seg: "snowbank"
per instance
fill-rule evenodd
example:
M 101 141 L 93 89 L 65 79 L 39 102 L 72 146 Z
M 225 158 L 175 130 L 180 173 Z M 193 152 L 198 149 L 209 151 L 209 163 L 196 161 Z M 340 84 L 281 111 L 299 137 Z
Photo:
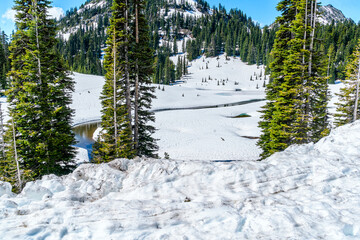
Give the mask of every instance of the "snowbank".
M 41 180 L 27 184 L 22 193 L 15 197 L 9 192 L 9 184 L 0 183 L 0 239 L 360 239 L 360 147 L 360 121 L 353 124 L 336 129 L 330 135 L 316 144 L 294 146 L 262 162 L 247 161 L 237 162 L 217 162 L 144 159 L 127 160 L 123 159 L 100 165 L 83 164 L 73 173 L 65 177 L 46 176 Z

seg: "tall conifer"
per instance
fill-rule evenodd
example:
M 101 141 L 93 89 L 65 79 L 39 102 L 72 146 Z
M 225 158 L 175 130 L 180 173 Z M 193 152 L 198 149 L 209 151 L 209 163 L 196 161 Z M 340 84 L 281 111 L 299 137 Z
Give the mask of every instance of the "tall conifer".
M 15 3 L 17 31 L 14 36 L 10 49 L 11 53 L 12 67 L 9 76 L 13 79 L 7 93 L 9 103 L 15 142 L 14 144 L 8 144 L 9 157 L 13 158 L 11 145 L 17 146 L 17 152 L 20 168 L 28 180 L 36 179 L 45 174 L 66 174 L 75 167 L 73 160 L 74 154 L 74 135 L 71 130 L 71 117 L 73 112 L 69 107 L 74 86 L 73 80 L 68 77 L 69 73 L 66 69 L 64 63 L 55 49 L 56 26 L 54 20 L 48 19 L 47 11 L 51 2 L 47 0 L 16 0 Z M 13 136 L 12 129 L 8 128 L 9 136 Z
M 297 143 L 305 143 L 318 140 L 328 132 L 328 116 L 326 107 L 327 103 L 327 78 L 322 76 L 326 74 L 324 62 L 314 48 L 314 33 L 316 25 L 317 5 L 316 0 L 302 0 L 296 1 L 288 0 L 284 0 L 279 2 L 277 9 L 282 12 L 282 16 L 278 17 L 277 22 L 279 26 L 272 54 L 273 61 L 270 65 L 271 73 L 271 81 L 267 86 L 266 90 L 268 103 L 264 107 L 262 119 L 259 125 L 263 132 L 258 143 L 263 150 L 262 157 L 265 158 L 278 151 L 282 151 L 290 145 Z
M 153 62 L 154 64 L 153 52 L 149 44 L 149 27 L 144 13 L 146 0 L 134 0 L 135 8 L 137 11 L 135 22 L 138 27 L 135 26 L 135 44 L 132 51 L 138 65 L 135 71 L 137 75 L 136 78 L 138 83 L 135 87 L 135 90 L 138 89 L 137 95 L 135 91 L 135 103 L 137 103 L 137 107 L 134 107 L 135 111 L 134 115 L 136 116 L 134 126 L 134 137 L 136 133 L 137 138 L 134 138 L 135 148 L 136 155 L 141 156 L 156 157 L 156 152 L 158 149 L 156 142 L 152 135 L 155 131 L 155 128 L 150 123 L 155 121 L 154 113 L 150 112 L 152 101 L 156 97 L 154 94 L 155 89 L 151 85 L 151 77 L 153 73 Z
M 101 123 L 102 131 L 97 141 L 94 145 L 94 158 L 96 162 L 107 162 L 121 157 L 126 158 L 134 158 L 131 124 L 129 120 L 128 111 L 127 96 L 129 87 L 128 82 L 129 66 L 127 61 L 128 53 L 124 53 L 128 49 L 127 42 L 128 38 L 126 28 L 127 27 L 126 18 L 127 10 L 128 6 L 121 0 L 114 0 L 112 7 L 112 16 L 110 20 L 110 25 L 107 32 L 108 34 L 107 46 L 104 63 L 105 71 L 106 69 L 105 82 L 101 98 L 102 102 L 102 121 Z

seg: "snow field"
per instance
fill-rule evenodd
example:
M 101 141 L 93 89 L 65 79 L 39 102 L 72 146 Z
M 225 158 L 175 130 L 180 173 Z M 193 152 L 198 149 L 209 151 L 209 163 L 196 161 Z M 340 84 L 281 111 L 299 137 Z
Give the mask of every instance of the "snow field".
M 100 76 L 82 74 L 74 73 L 75 86 L 75 90 L 73 94 L 73 102 L 70 107 L 75 110 L 75 114 L 73 120 L 73 122 L 75 125 L 95 120 L 100 120 L 101 116 L 101 104 L 100 97 L 102 90 L 103 85 L 105 81 L 104 77 Z
M 241 136 L 258 137 L 260 133 L 257 127 L 259 119 L 258 111 L 264 102 L 246 105 L 212 109 L 179 111 L 155 112 L 156 119 L 155 126 L 158 130 L 155 134 L 155 138 L 159 139 L 159 154 L 162 158 L 166 152 L 175 159 L 191 160 L 195 159 L 212 160 L 230 160 L 257 159 L 260 151 L 256 145 L 256 139 L 248 139 Z M 223 54 L 219 59 L 202 57 L 191 62 L 189 69 L 189 74 L 175 84 L 171 86 L 155 85 L 157 99 L 154 100 L 152 110 L 206 106 L 234 103 L 254 99 L 264 99 L 265 95 L 263 86 L 264 72 L 263 66 L 247 65 L 238 58 L 226 60 Z M 74 73 L 74 78 L 76 83 L 72 106 L 75 110 L 74 123 L 77 124 L 101 119 L 101 103 L 99 99 L 104 81 L 104 77 Z M 232 118 L 244 113 L 249 114 L 251 118 Z M 254 81 L 250 81 L 250 76 L 254 77 Z M 177 56 L 171 60 L 177 61 Z M 201 81 L 207 77 L 207 82 Z M 260 81 L 260 72 L 263 76 Z M 256 74 L 259 80 L 255 80 Z M 255 86 L 259 84 L 259 90 Z M 164 86 L 165 91 L 161 91 Z
M 317 143 L 291 147 L 262 162 L 246 161 L 230 162 L 187 161 L 154 159 L 116 160 L 107 164 L 96 165 L 84 164 L 71 174 L 63 177 L 46 176 L 41 180 L 28 183 L 21 194 L 14 196 L 10 191 L 10 185 L 0 182 L 0 239 L 204 239 L 358 239 L 360 235 L 360 167 L 359 163 L 360 151 L 357 144 L 360 140 L 360 120 L 358 122 L 335 129 L 330 135 Z
M 173 159 L 191 160 L 195 159 L 210 160 L 255 160 L 259 158 L 260 150 L 256 145 L 257 139 L 260 135 L 258 124 L 260 117 L 259 111 L 266 101 L 237 106 L 195 110 L 180 110 L 155 113 L 156 119 L 155 126 L 157 130 L 154 136 L 159 140 L 159 156 L 163 158 L 166 151 Z M 264 81 L 264 67 L 244 63 L 238 58 L 230 57 L 228 61 L 223 54 L 218 59 L 201 57 L 191 62 L 190 61 L 189 74 L 172 86 L 155 85 L 157 98 L 153 102 L 152 110 L 211 106 L 265 98 L 263 83 L 268 84 L 269 75 Z M 104 77 L 74 73 L 74 78 L 76 83 L 72 106 L 75 110 L 74 123 L 78 124 L 91 121 L 99 121 L 101 117 L 101 103 L 99 99 L 104 81 Z M 329 109 L 332 114 L 336 109 L 334 104 L 337 100 L 335 94 L 344 84 L 330 85 L 333 98 L 329 104 Z M 249 118 L 232 118 L 242 114 L 249 114 Z M 176 56 L 171 58 L 176 63 L 178 58 Z M 251 76 L 254 81 L 250 81 Z M 206 82 L 201 81 L 206 78 Z M 251 139 L 243 137 L 251 137 Z
M 259 158 L 260 151 L 256 144 L 257 139 L 248 139 L 243 136 L 255 138 L 259 136 L 260 132 L 257 127 L 260 115 L 258 111 L 265 102 L 259 102 L 239 106 L 214 108 L 210 109 L 157 112 L 155 126 L 158 130 L 154 135 L 159 141 L 159 154 L 162 158 L 166 151 L 173 159 L 192 160 L 196 159 L 209 160 L 255 160 Z M 242 62 L 239 58 L 226 60 L 223 54 L 218 59 L 201 57 L 190 63 L 189 74 L 172 86 L 165 86 L 165 91 L 161 91 L 163 86 L 156 89 L 156 97 L 153 104 L 153 110 L 171 108 L 182 108 L 204 106 L 212 106 L 220 104 L 227 104 L 256 99 L 260 100 L 265 98 L 264 88 L 262 86 L 264 81 L 268 84 L 268 80 L 264 80 L 264 71 L 263 66 L 249 65 Z M 242 114 L 249 114 L 250 118 L 232 118 Z M 176 65 L 177 57 L 173 57 L 173 61 Z M 252 75 L 255 81 L 249 81 Z M 259 89 L 255 88 L 258 84 Z M 206 82 L 202 81 L 206 78 Z

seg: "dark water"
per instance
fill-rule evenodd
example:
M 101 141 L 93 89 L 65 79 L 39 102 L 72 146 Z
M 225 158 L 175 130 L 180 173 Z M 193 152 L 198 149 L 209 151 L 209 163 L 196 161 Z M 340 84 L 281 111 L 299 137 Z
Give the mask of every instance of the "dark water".
M 88 124 L 84 124 L 74 127 L 73 130 L 75 134 L 75 138 L 77 142 L 75 145 L 77 147 L 83 148 L 87 150 L 88 151 L 89 159 L 91 159 L 92 147 L 95 141 L 93 139 L 93 135 L 95 131 L 99 126 L 100 128 L 100 123 L 86 123 Z

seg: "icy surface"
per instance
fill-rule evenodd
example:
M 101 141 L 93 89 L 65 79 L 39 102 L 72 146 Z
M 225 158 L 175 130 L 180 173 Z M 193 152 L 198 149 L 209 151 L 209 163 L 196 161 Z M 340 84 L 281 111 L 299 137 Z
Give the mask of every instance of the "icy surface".
M 330 136 L 323 139 L 318 143 L 292 147 L 262 162 L 247 161 L 235 162 L 214 162 L 145 159 L 127 160 L 122 159 L 106 164 L 99 165 L 83 164 L 74 173 L 60 178 L 53 175 L 45 176 L 42 180 L 28 183 L 22 193 L 17 196 L 10 196 L 8 184 L 0 183 L 0 239 L 192 239 L 360 239 L 360 149 L 357 145 L 360 141 L 360 121 L 355 123 L 333 130 Z

